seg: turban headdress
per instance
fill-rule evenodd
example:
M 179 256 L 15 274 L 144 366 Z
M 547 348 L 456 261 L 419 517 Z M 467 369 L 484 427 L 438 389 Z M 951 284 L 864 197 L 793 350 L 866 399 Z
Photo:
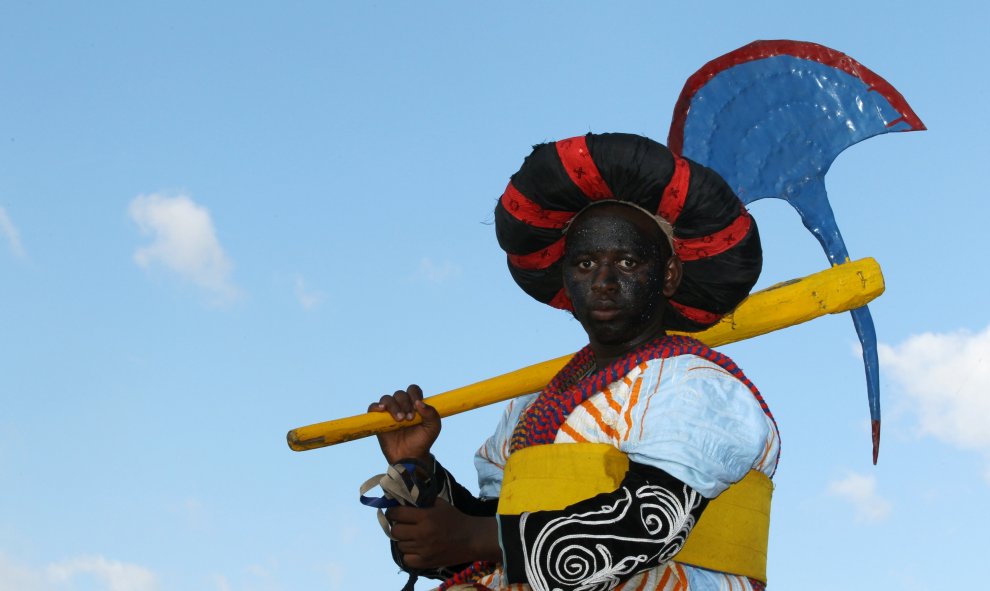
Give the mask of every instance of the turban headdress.
M 676 155 L 657 142 L 641 136 L 615 133 L 581 136 L 536 146 L 512 178 L 494 210 L 498 243 L 507 254 L 510 273 L 518 285 L 533 298 L 557 308 L 571 310 L 571 304 L 563 290 L 561 269 L 568 223 L 589 204 L 608 199 L 630 202 L 668 221 L 673 227 L 675 252 L 683 264 L 683 279 L 675 295 L 670 300 L 665 329 L 694 332 L 711 326 L 737 306 L 749 294 L 762 268 L 762 252 L 756 223 L 724 180 L 713 170 Z

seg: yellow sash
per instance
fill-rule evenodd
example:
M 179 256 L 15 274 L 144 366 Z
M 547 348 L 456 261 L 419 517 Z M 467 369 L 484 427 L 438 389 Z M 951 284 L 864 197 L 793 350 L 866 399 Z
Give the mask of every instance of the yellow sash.
M 500 514 L 516 515 L 527 511 L 557 510 L 604 492 L 612 492 L 618 488 L 628 469 L 629 463 L 627 456 L 608 444 L 576 443 L 531 446 L 513 453 L 506 464 L 498 508 Z M 766 474 L 751 470 L 746 476 L 710 502 L 681 550 L 675 557 L 676 561 L 717 571 L 741 575 L 766 582 L 766 567 L 770 505 L 773 486 Z

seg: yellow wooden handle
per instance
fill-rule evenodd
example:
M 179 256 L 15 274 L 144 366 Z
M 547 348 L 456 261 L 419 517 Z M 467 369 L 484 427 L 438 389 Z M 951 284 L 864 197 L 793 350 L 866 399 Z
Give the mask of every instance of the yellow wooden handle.
M 690 335 L 713 347 L 746 339 L 805 322 L 824 315 L 844 312 L 863 306 L 884 292 L 884 283 L 880 267 L 873 258 L 852 261 L 802 278 L 778 284 L 750 295 L 735 311 L 707 330 Z M 441 416 L 445 417 L 541 390 L 573 355 L 569 354 L 427 398 L 426 402 L 435 407 Z M 295 451 L 314 449 L 397 429 L 416 424 L 419 420 L 397 423 L 386 412 L 370 412 L 358 415 L 293 429 L 287 435 L 288 445 Z

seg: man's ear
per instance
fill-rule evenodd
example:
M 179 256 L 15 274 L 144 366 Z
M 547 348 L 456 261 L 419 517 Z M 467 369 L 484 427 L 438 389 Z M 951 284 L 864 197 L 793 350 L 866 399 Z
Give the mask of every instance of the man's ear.
M 663 290 L 663 295 L 667 298 L 672 297 L 676 292 L 681 282 L 683 269 L 680 259 L 675 255 L 671 255 L 666 263 Z

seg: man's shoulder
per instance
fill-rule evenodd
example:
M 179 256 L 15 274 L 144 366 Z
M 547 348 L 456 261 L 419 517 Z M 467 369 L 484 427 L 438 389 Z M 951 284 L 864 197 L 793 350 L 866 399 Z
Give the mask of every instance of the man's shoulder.
M 691 353 L 686 353 L 670 357 L 650 359 L 632 370 L 629 375 L 653 373 L 682 376 L 686 379 L 704 378 L 719 379 L 729 379 L 743 383 L 748 381 L 731 359 L 724 355 L 711 349 L 711 355 Z
M 728 398 L 744 398 L 748 400 L 754 398 L 749 382 L 743 376 L 734 374 L 731 367 L 726 367 L 704 356 L 688 353 L 669 357 L 649 359 L 635 366 L 624 375 L 611 383 L 593 399 L 604 394 L 617 405 L 634 404 L 648 404 L 650 399 L 658 395 L 662 397 L 679 396 L 678 392 L 696 398 L 700 396 L 717 400 Z
M 687 353 L 666 358 L 653 359 L 641 364 L 627 375 L 627 380 L 641 380 L 655 384 L 656 390 L 669 392 L 680 389 L 699 395 L 710 397 L 720 405 L 729 399 L 737 399 L 744 404 L 759 407 L 761 412 L 772 418 L 768 407 L 758 389 L 730 358 L 713 350 L 709 350 L 712 354 L 703 354 Z

